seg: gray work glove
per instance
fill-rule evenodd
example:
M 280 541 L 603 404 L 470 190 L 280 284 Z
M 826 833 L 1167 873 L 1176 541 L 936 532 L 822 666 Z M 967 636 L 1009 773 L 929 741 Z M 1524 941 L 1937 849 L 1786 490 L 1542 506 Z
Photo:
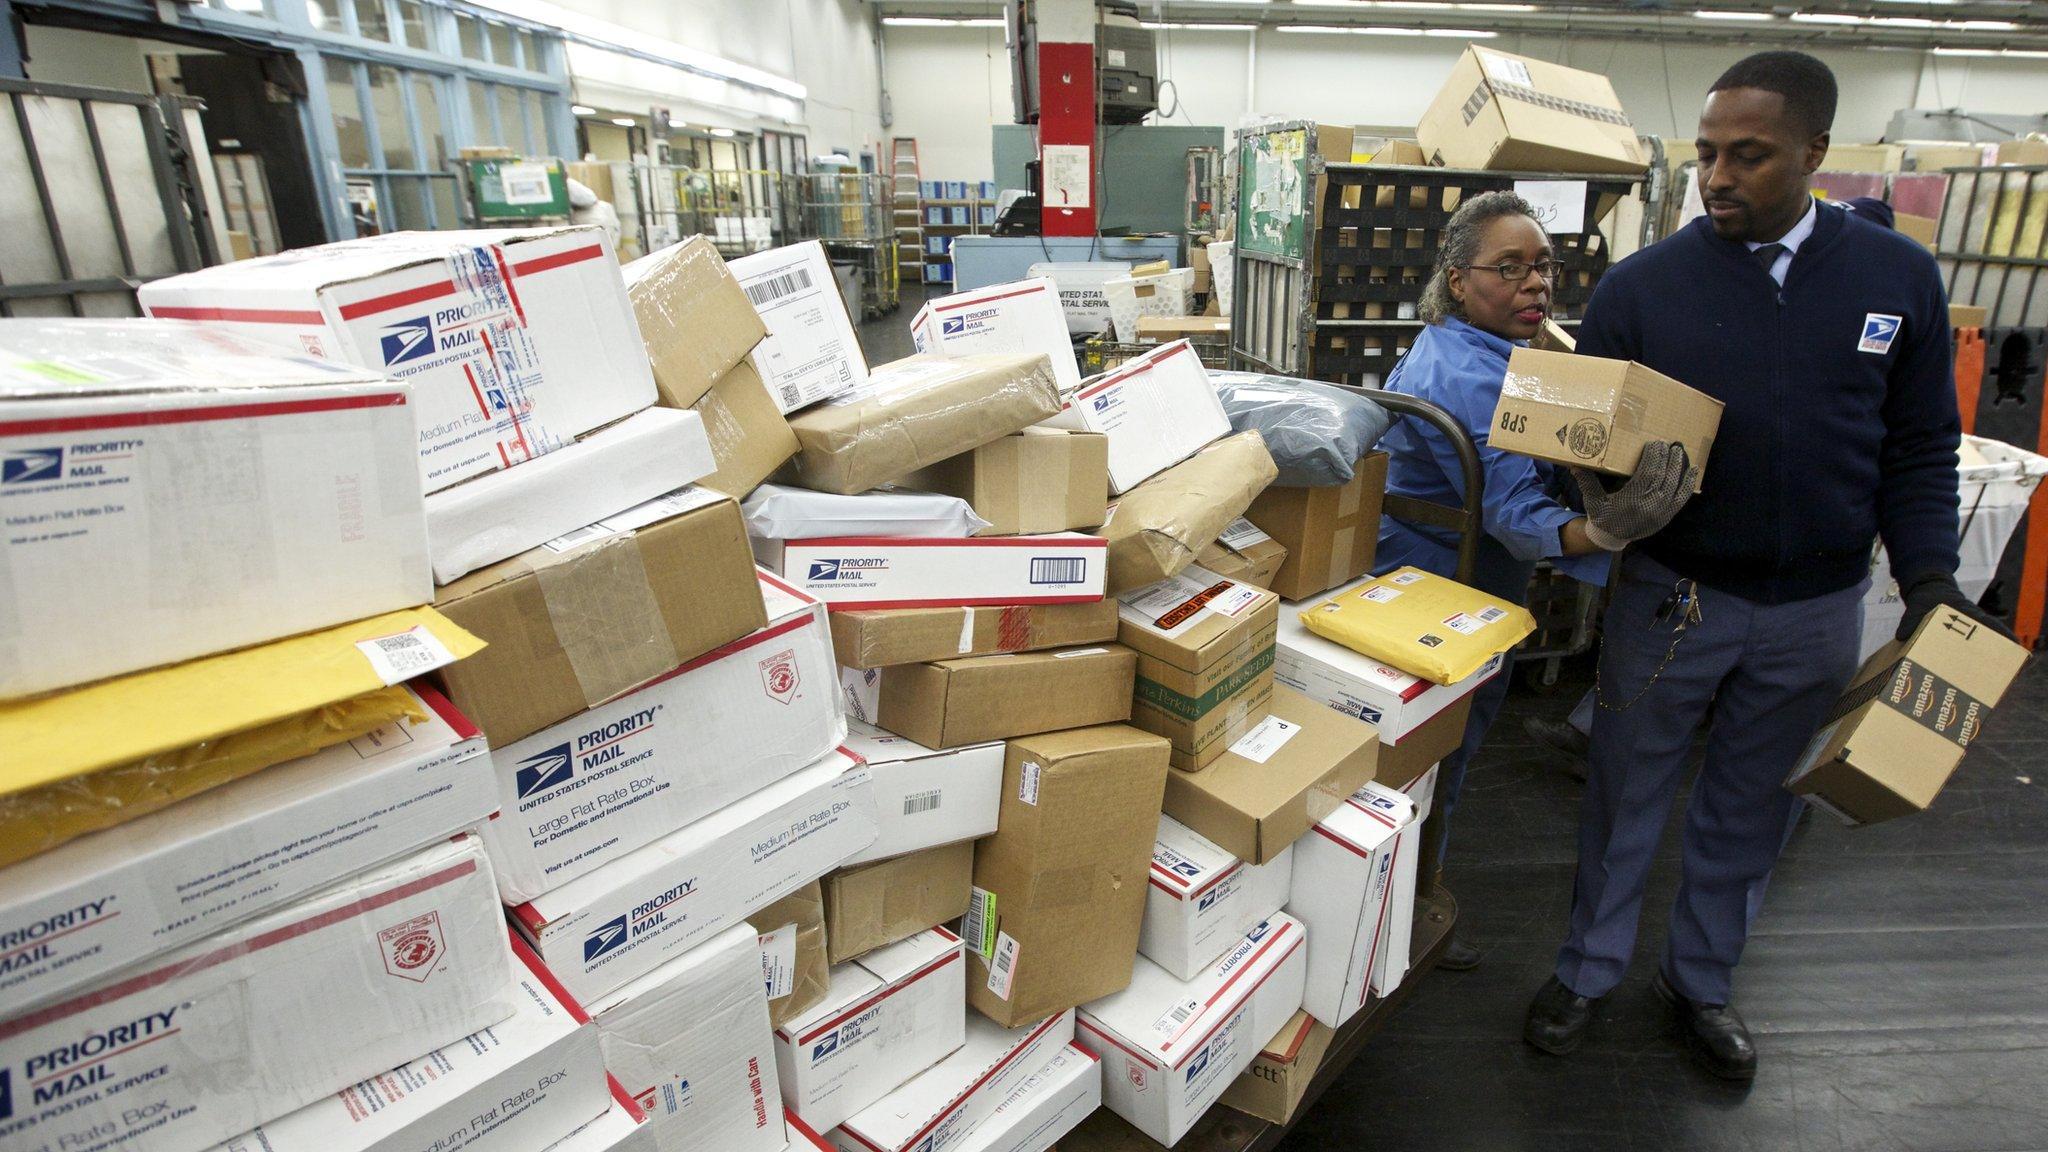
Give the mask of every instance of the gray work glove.
M 1571 470 L 1580 488 L 1587 514 L 1586 536 L 1603 550 L 1620 551 L 1630 543 L 1650 536 L 1664 528 L 1686 503 L 1698 478 L 1698 468 L 1690 466 L 1685 448 L 1680 443 L 1655 441 L 1644 444 L 1635 473 L 1616 490 L 1607 491 L 1598 475 L 1575 466 Z

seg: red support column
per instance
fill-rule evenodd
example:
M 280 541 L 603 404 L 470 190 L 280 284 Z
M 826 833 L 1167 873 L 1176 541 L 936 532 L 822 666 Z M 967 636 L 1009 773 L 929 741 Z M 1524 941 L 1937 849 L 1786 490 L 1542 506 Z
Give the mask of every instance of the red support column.
M 1039 152 L 1043 198 L 1042 229 L 1047 236 L 1091 236 L 1096 233 L 1098 200 L 1094 174 L 1099 162 L 1095 147 L 1098 90 L 1093 68 L 1095 16 L 1094 0 L 1041 0 L 1035 7 L 1038 24 Z

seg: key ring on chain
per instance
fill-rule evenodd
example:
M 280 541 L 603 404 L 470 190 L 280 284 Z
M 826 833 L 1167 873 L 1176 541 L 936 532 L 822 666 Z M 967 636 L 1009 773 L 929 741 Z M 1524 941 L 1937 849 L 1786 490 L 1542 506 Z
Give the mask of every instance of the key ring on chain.
M 1642 687 L 1625 703 L 1617 705 L 1608 703 L 1604 686 L 1605 678 L 1601 673 L 1605 658 L 1604 646 L 1596 671 L 1595 694 L 1597 708 L 1603 711 L 1618 713 L 1629 710 L 1654 687 L 1675 657 L 1689 627 L 1703 623 L 1697 581 L 1681 577 L 1653 615 L 1653 623 L 1659 623 L 1676 616 L 1672 642 L 1657 667 Z

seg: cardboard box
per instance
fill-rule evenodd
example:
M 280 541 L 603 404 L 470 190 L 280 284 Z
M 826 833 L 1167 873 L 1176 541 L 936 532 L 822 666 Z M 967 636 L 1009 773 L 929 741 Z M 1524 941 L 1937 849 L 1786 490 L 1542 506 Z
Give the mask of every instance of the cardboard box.
M 549 1152 L 655 1152 L 657 1146 L 646 1116 L 617 1083 L 615 1078 L 607 1077 L 613 1093 L 613 1105 L 599 1116 L 548 1147 Z
M 411 383 L 418 427 L 418 474 L 426 492 L 533 459 L 655 403 L 656 392 L 641 339 L 610 242 L 600 227 L 572 227 L 392 233 L 301 249 L 146 282 L 136 292 L 148 316 L 199 321 L 311 356 L 351 364 Z
M 728 260 L 727 267 L 753 306 L 767 333 L 749 357 L 784 414 L 865 385 L 869 370 L 822 245 L 815 240 Z
M 216 1152 L 449 1152 L 549 1147 L 565 1152 L 594 1152 L 607 1145 L 595 1139 L 602 1133 L 646 1126 L 632 1123 L 631 1100 L 617 1101 L 602 1062 L 596 1030 L 577 1004 L 567 999 L 528 948 L 514 938 L 515 975 L 501 999 L 512 1011 L 511 1017 L 395 1067 L 379 1069 L 375 1074 L 219 1145 Z
M 774 1033 L 777 1073 L 787 1105 L 811 1127 L 822 1132 L 838 1126 L 962 1045 L 965 1025 L 961 939 L 945 929 L 932 929 L 865 955 L 860 961 L 834 966 L 828 998 Z
M 973 536 L 989 524 L 959 497 L 890 486 L 852 495 L 833 494 L 778 484 L 765 484 L 744 502 L 742 508 L 757 556 L 769 567 L 779 566 L 785 541 L 834 537 L 865 537 L 960 538 Z
M 1272 861 L 1373 776 L 1379 753 L 1378 733 L 1371 725 L 1337 714 L 1289 688 L 1275 686 L 1269 715 L 1202 772 L 1175 772 L 1168 778 L 1162 811 L 1237 858 L 1257 865 Z
M 969 943 L 969 1003 L 999 1024 L 1012 1027 L 1093 1000 L 1122 988 L 1130 979 L 1147 889 L 1141 878 L 1148 874 L 1169 748 L 1166 740 L 1120 724 L 1012 739 L 1006 754 L 1002 808 L 997 832 L 976 845 L 973 895 L 962 930 Z
M 657 1147 L 665 1152 L 708 1147 L 733 1152 L 781 1152 L 786 1142 L 757 934 L 749 924 L 737 924 L 692 950 L 586 1006 L 597 1027 L 605 1064 L 650 1118 Z
M 1033 427 L 988 443 L 905 477 L 902 486 L 951 495 L 967 501 L 989 525 L 989 535 L 1016 535 L 1095 527 L 1105 520 L 1108 489 L 1108 440 L 1102 434 Z
M 1246 518 L 1240 517 L 1231 522 L 1214 541 L 1197 551 L 1195 563 L 1225 578 L 1257 587 L 1271 589 L 1274 578 L 1287 558 L 1287 549 Z
M 1401 831 L 1418 820 L 1413 805 L 1397 791 L 1360 788 L 1322 820 L 1295 847 L 1296 870 L 1286 909 L 1306 927 L 1314 943 L 1309 950 L 1302 1007 L 1319 1022 L 1334 1029 L 1363 1007 L 1394 930 L 1390 915 L 1397 863 L 1404 850 L 1412 857 L 1414 845 L 1405 843 Z
M 716 381 L 692 408 L 701 418 L 717 467 L 701 479 L 702 485 L 743 498 L 797 453 L 799 445 L 794 434 L 752 363 L 742 360 Z
M 1050 361 L 1061 395 L 1074 391 L 1080 385 L 1080 375 L 1054 281 L 1043 277 L 967 290 L 925 302 L 909 326 L 917 353 L 950 358 L 978 354 L 1044 355 Z
M 847 610 L 829 614 L 836 656 L 842 666 L 864 669 L 961 657 L 1074 646 L 1115 639 L 1117 627 L 1117 601 L 1106 599 L 1090 603 L 888 610 Z
M 1530 341 L 1530 346 L 1540 350 L 1563 353 L 1576 353 L 1576 337 L 1546 316 L 1541 323 L 1537 335 Z
M 1635 131 L 1607 76 L 1472 45 L 1463 53 L 1417 126 L 1416 139 L 1431 164 L 1452 168 L 1528 172 L 1640 174 L 1648 165 Z
M 1831 143 L 1818 169 L 1823 172 L 1893 173 L 1903 171 L 1906 152 L 1905 146 L 1897 144 L 1867 144 Z
M 948 748 L 1028 734 L 1121 721 L 1129 718 L 1136 659 L 1131 649 L 1109 645 L 964 658 L 880 669 L 876 724 L 932 748 Z
M 481 844 L 466 836 L 442 841 L 119 973 L 67 999 L 15 1014 L 0 1026 L 0 1065 L 14 1086 L 11 1115 L 0 1119 L 0 1137 L 8 1146 L 182 1152 L 206 1147 L 407 1059 L 409 1055 L 502 1021 L 513 1010 L 510 960 Z M 119 1089 L 145 1083 L 149 1108 Z
M 1170 1146 L 1178 1141 L 1250 1063 L 1263 1043 L 1298 1009 L 1303 985 L 1306 935 L 1301 925 L 1283 913 L 1257 925 L 1220 959 L 1186 982 L 1140 957 L 1126 989 L 1080 1010 L 1078 1035 L 1103 1057 L 1105 1106 L 1155 1140 Z
M 759 585 L 770 617 L 767 627 L 697 657 L 628 693 L 492 751 L 502 808 L 484 832 L 506 903 L 524 903 L 655 841 L 819 760 L 845 739 L 845 725 L 822 608 L 816 602 L 764 578 Z
M 673 408 L 691 408 L 768 334 L 764 324 L 713 243 L 704 236 L 695 236 L 623 265 L 621 271 L 649 361 L 660 404 Z
M 1162 814 L 1153 848 L 1152 866 L 1138 948 L 1140 953 L 1181 980 L 1191 979 L 1230 948 L 1232 944 L 1287 903 L 1293 856 L 1291 845 L 1262 865 L 1248 865 L 1177 821 Z
M 1110 331 L 1111 317 L 1104 287 L 1108 280 L 1128 275 L 1132 263 L 1127 261 L 1033 263 L 1027 270 L 1027 276 L 1049 278 L 1054 282 L 1069 335 L 1092 335 Z
M 1045 421 L 1048 426 L 1103 433 L 1108 437 L 1108 468 L 1111 493 L 1126 492 L 1153 475 L 1189 457 L 1214 440 L 1230 434 L 1229 421 L 1197 355 L 1186 341 L 1177 341 L 1129 361 L 1107 373 L 1084 382 L 1074 394 L 1062 396 L 1060 410 Z
M 1321 1067 L 1334 1037 L 1334 1030 L 1300 1010 L 1265 1045 L 1242 1074 L 1222 1093 L 1219 1103 L 1280 1126 L 1291 1122 L 1299 1109 L 1308 1088 Z
M 1308 631 L 1440 685 L 1452 685 L 1470 677 L 1513 648 L 1535 629 L 1534 617 L 1520 605 L 1409 565 L 1362 582 L 1301 610 L 1298 620 Z
M 1961 305 L 1951 303 L 1949 307 L 1949 315 L 1952 327 L 1957 329 L 1973 327 L 1982 329 L 1987 326 L 1989 318 L 1989 308 L 1971 305 Z
M 498 804 L 483 738 L 437 694 L 422 686 L 414 698 L 424 713 L 418 721 L 403 720 L 302 758 L 268 768 L 109 830 L 84 836 L 0 871 L 0 938 L 9 948 L 0 977 L 0 994 L 11 1007 L 39 1003 L 327 886 L 338 876 L 354 873 L 491 817 Z
M 1576 466 L 1611 475 L 1632 475 L 1644 444 L 1655 440 L 1676 441 L 1685 446 L 1690 464 L 1704 471 L 1721 416 L 1722 403 L 1634 362 L 1519 348 L 1512 354 L 1488 441 L 1493 447 L 1568 466 Z
M 1179 572 L 1227 527 L 1277 475 L 1277 469 L 1259 433 L 1250 431 L 1221 439 L 1128 492 L 1110 507 L 1109 517 L 1097 533 L 1110 541 L 1108 587 L 1110 594 L 1157 582 Z
M 848 536 L 780 541 L 780 574 L 788 582 L 837 610 L 851 607 L 871 609 L 1082 603 L 1103 597 L 1107 542 L 1099 537 L 1075 532 L 1049 535 L 959 538 Z
M 1228 317 L 1214 316 L 1144 316 L 1136 321 L 1136 344 L 1158 344 L 1186 338 L 1215 342 L 1219 340 L 1227 341 L 1231 329 Z M 1196 291 L 1203 291 L 1200 278 L 1206 273 L 1197 273 Z
M 959 1049 L 852 1117 L 827 1137 L 843 1152 L 948 1152 L 962 1144 L 1033 1073 L 1074 1039 L 1075 1013 L 1067 1010 L 1032 1024 L 1006 1030 L 974 1015 L 968 1018 L 964 1042 Z
M 1935 218 L 1900 212 L 1895 212 L 1893 227 L 1894 231 L 1912 238 L 1932 252 L 1937 250 L 1937 237 L 1939 221 Z
M 814 765 L 511 910 L 512 918 L 573 995 L 591 1000 L 627 983 L 818 877 L 873 838 L 874 821 L 868 774 L 848 754 L 833 752 Z
M 849 495 L 899 480 L 922 468 L 1027 427 L 1057 413 L 1060 401 L 1050 360 L 1042 356 L 990 355 L 952 358 L 917 356 L 878 367 L 865 385 L 830 403 L 800 414 L 790 422 L 801 449 L 786 472 L 802 487 Z
M 761 974 L 768 1001 L 770 1027 L 777 1028 L 821 1001 L 829 990 L 829 964 L 827 952 L 823 886 L 815 881 L 748 915 L 747 922 L 756 930 L 761 959 Z
M 1338 711 L 1364 720 L 1378 728 L 1383 746 L 1404 747 L 1408 736 L 1456 703 L 1501 668 L 1504 660 L 1493 660 L 1470 677 L 1451 685 L 1438 685 L 1392 667 L 1308 631 L 1299 620 L 1303 610 L 1311 605 L 1282 604 L 1279 609 L 1275 680 Z M 1333 598 L 1362 587 L 1370 578 L 1335 591 Z M 1423 769 L 1441 756 L 1422 762 Z
M 729 497 L 693 486 L 671 493 L 503 562 L 479 570 L 437 590 L 436 609 L 489 643 L 483 651 L 442 671 L 438 678 L 451 701 L 481 729 L 495 747 L 505 748 L 541 729 L 636 688 L 719 646 L 766 627 L 767 621 L 738 507 Z
M 1785 784 L 1851 826 L 1881 822 L 1925 809 L 1933 802 L 2028 659 L 2027 650 L 1957 611 L 1943 606 L 1928 615 L 1907 641 L 1889 643 L 1866 661 Z
M 2032 137 L 2000 141 L 1996 149 L 1996 165 L 2039 165 L 2048 164 L 2048 140 Z
M 1900 142 L 1905 146 L 1907 167 L 1913 171 L 1925 173 L 1939 172 L 1954 168 L 1974 168 L 1997 163 L 1997 144 L 1909 140 Z
M 1388 463 L 1387 454 L 1376 451 L 1358 462 L 1351 481 L 1339 487 L 1315 488 L 1268 487 L 1253 500 L 1244 517 L 1286 548 L 1285 559 L 1270 583 L 1275 593 L 1297 601 L 1347 583 L 1372 570 L 1380 527 Z
M 434 492 L 426 498 L 429 545 L 436 582 L 445 584 L 481 567 L 511 557 L 684 486 L 712 471 L 716 464 L 700 417 L 693 411 L 653 407 L 514 470 L 507 470 Z
M 1177 575 L 1121 595 L 1119 641 L 1138 653 L 1132 721 L 1135 726 L 1167 737 L 1173 743 L 1172 766 L 1193 771 L 1211 762 L 1265 714 L 1272 691 L 1272 665 L 1277 624 L 1277 598 L 1269 591 L 1228 581 L 1196 565 Z
M 852 959 L 963 916 L 968 907 L 973 876 L 974 844 L 961 841 L 833 871 L 824 878 L 827 954 L 833 964 Z
M 8 528 L 0 575 L 12 602 L 34 608 L 0 613 L 0 699 L 25 696 L 240 647 L 426 602 L 431 596 L 424 509 L 416 479 L 413 389 L 353 369 L 296 358 L 259 343 L 187 325 L 144 321 L 0 320 L 0 514 Z M 205 483 L 194 483 L 193 469 L 212 461 Z
M 959 1152 L 1045 1152 L 1100 1106 L 1102 1088 L 1099 1058 L 1084 1048 L 1069 1043 L 1033 1074 L 1024 1078 L 1003 1103 L 970 1131 L 956 1147 Z
M 1190 268 L 1167 268 L 1164 260 L 1135 266 L 1128 276 L 1110 278 L 1103 283 L 1104 296 L 1109 310 L 1113 332 L 1121 343 L 1137 343 L 1137 325 L 1141 318 L 1149 316 L 1184 316 L 1191 312 L 1195 272 Z
M 879 830 L 875 841 L 843 862 L 847 866 L 987 835 L 996 829 L 1004 749 L 1000 743 L 979 744 L 939 752 L 861 721 L 851 721 L 843 747 L 861 758 L 871 770 Z

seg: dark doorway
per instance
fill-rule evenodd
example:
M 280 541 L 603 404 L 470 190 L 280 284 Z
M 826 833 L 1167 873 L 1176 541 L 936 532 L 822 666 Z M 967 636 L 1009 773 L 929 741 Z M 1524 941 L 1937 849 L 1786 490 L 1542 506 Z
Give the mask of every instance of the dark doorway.
M 245 154 L 259 158 L 274 211 L 279 242 L 286 250 L 328 241 L 299 112 L 306 84 L 297 60 L 284 55 L 180 54 L 176 63 L 184 92 L 205 102 L 202 118 L 209 150 L 216 154 Z

